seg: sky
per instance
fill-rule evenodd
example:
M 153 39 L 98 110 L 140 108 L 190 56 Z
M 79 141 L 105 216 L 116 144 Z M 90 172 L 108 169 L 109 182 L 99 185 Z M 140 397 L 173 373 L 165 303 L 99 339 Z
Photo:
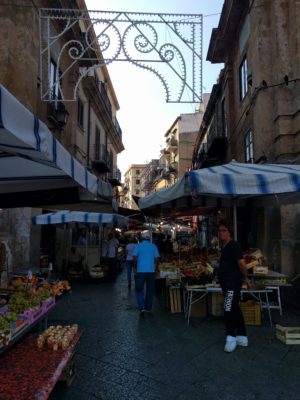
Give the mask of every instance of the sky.
M 107 66 L 120 107 L 117 113 L 117 118 L 122 130 L 122 138 L 125 150 L 118 155 L 117 164 L 124 178 L 124 173 L 131 164 L 149 163 L 152 159 L 159 158 L 160 150 L 165 147 L 165 134 L 180 114 L 197 112 L 199 105 L 195 103 L 167 103 L 164 89 L 161 83 L 152 73 L 136 67 L 127 62 L 120 62 L 116 61 Z M 211 64 L 206 59 L 212 28 L 219 26 L 218 25 L 224 0 L 85 0 L 88 10 L 125 11 L 161 13 L 203 14 L 203 76 L 202 80 L 203 93 L 210 93 L 212 86 L 216 83 L 222 64 Z

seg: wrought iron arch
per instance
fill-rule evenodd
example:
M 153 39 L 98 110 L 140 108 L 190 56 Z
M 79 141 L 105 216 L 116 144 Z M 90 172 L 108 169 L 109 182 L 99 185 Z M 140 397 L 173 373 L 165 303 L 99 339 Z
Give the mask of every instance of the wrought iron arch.
M 54 92 L 60 92 L 58 100 L 69 101 L 76 101 L 78 88 L 82 79 L 96 69 L 117 61 L 126 61 L 138 67 L 153 73 L 160 81 L 165 91 L 166 103 L 199 103 L 202 99 L 202 36 L 203 16 L 199 14 L 160 14 L 132 12 L 120 12 L 54 9 L 40 9 L 40 56 L 41 78 L 41 100 L 46 101 L 52 101 Z M 69 82 L 74 82 L 72 93 L 63 93 L 61 82 L 69 76 Z M 57 64 L 55 70 L 51 66 L 51 58 L 54 54 Z M 75 31 L 79 32 L 81 36 L 72 34 Z M 65 68 L 60 68 L 63 60 Z

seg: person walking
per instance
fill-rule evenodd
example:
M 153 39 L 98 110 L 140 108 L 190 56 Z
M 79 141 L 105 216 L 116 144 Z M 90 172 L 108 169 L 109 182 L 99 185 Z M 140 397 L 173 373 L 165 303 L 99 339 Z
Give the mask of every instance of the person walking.
M 133 253 L 133 266 L 136 273 L 136 284 L 135 282 L 137 300 L 140 316 L 143 316 L 145 312 L 150 312 L 152 308 L 155 285 L 155 273 L 158 267 L 158 261 L 160 256 L 156 245 L 151 242 L 151 235 L 149 231 L 144 231 L 141 235 L 142 241 L 138 244 L 136 246 Z M 146 291 L 144 295 L 144 288 L 146 284 Z
M 117 276 L 117 250 L 119 246 L 119 242 L 117 238 L 115 237 L 115 233 L 113 232 L 111 233 L 110 233 L 108 238 L 109 238 L 107 246 L 107 253 L 109 268 L 109 275 L 112 280 L 115 281 Z
M 125 247 L 126 259 L 127 276 L 128 286 L 129 290 L 131 287 L 132 274 L 133 264 L 133 253 L 136 246 L 135 238 L 134 237 L 130 237 L 128 242 Z
M 226 332 L 226 341 L 224 349 L 225 352 L 232 352 L 239 346 L 248 347 L 248 339 L 243 315 L 239 305 L 240 299 L 240 294 L 243 282 L 249 286 L 249 282 L 247 276 L 247 271 L 241 248 L 238 242 L 232 239 L 232 230 L 226 221 L 219 221 L 219 236 L 222 243 L 221 255 L 218 274 L 219 282 L 223 292 L 224 298 L 224 316 Z

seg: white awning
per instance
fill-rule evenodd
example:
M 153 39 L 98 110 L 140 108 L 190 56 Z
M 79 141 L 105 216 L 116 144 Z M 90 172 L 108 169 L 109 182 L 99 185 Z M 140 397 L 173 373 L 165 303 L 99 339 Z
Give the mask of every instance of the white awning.
M 0 194 L 18 192 L 32 192 L 40 190 L 46 190 L 73 187 L 80 187 L 89 192 L 94 200 L 100 199 L 112 202 L 112 188 L 110 184 L 98 178 L 70 154 L 64 147 L 53 135 L 45 124 L 37 118 L 0 84 Z
M 38 215 L 33 218 L 33 222 L 38 225 L 59 224 L 71 223 L 74 222 L 86 224 L 106 224 L 119 227 L 124 227 L 128 225 L 128 218 L 118 214 L 103 213 L 89 212 L 82 212 L 65 210 L 61 211 Z

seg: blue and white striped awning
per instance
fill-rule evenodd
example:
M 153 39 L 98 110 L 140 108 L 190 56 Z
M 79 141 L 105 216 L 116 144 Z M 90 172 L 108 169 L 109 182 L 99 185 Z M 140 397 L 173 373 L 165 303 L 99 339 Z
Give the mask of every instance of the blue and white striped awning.
M 53 135 L 45 124 L 37 118 L 0 84 L 0 193 L 20 192 L 71 187 L 77 186 L 86 189 L 95 199 L 99 197 L 112 201 L 112 188 L 110 184 L 98 178 L 70 154 L 65 148 Z
M 106 224 L 117 227 L 126 227 L 128 224 L 128 218 L 118 214 L 88 212 L 71 211 L 65 210 L 38 215 L 33 217 L 33 223 L 38 225 L 61 224 L 71 223 L 73 222 L 85 224 Z
M 300 200 L 300 165 L 280 164 L 247 164 L 232 162 L 228 164 L 191 171 L 180 178 L 175 184 L 139 199 L 139 206 L 142 211 L 149 214 L 156 212 L 161 214 L 168 213 L 173 209 L 194 210 L 200 207 L 200 213 L 211 207 L 223 207 L 232 206 L 234 199 L 238 200 L 239 207 L 247 204 L 247 199 L 254 198 L 256 206 L 271 205 L 275 200 L 279 204 L 298 203 Z
M 233 162 L 224 165 L 201 169 L 189 172 L 191 187 L 191 193 L 197 195 L 209 195 L 223 197 L 251 197 L 296 192 L 300 190 L 300 165 L 278 164 L 248 164 Z

